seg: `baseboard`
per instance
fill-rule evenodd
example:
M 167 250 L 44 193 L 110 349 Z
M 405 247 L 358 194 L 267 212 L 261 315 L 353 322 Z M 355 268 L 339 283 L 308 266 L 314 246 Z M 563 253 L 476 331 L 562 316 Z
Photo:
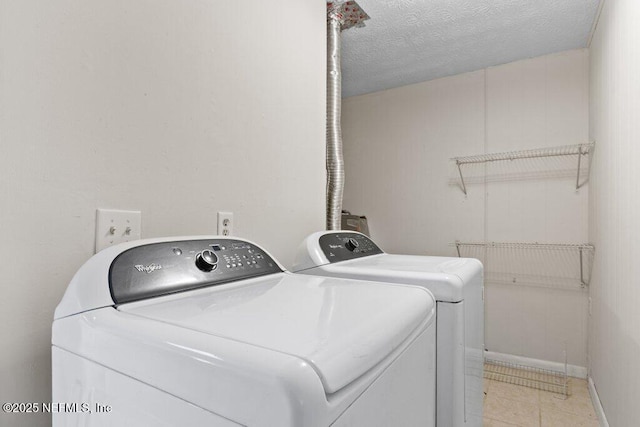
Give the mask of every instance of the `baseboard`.
M 488 351 L 485 351 L 485 358 L 503 362 L 517 364 L 534 368 L 551 370 L 560 372 L 564 372 L 565 366 L 563 363 L 549 361 L 513 355 Z M 567 365 L 567 374 L 572 377 L 586 379 L 587 377 L 587 368 L 575 365 Z
M 607 420 L 605 414 L 594 383 L 590 376 L 588 379 L 588 386 L 593 406 L 600 423 L 601 427 L 610 427 Z

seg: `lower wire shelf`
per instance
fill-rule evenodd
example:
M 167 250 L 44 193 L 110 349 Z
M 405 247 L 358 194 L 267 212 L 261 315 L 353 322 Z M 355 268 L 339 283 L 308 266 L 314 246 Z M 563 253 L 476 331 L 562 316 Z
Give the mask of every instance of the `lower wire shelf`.
M 450 244 L 456 248 L 458 257 L 478 258 L 485 266 L 485 279 L 486 283 L 517 284 L 554 288 L 573 289 L 584 289 L 589 285 L 595 250 L 594 246 L 590 244 L 534 243 L 514 242 L 463 242 L 458 240 Z
M 568 377 L 566 367 L 564 372 L 531 367 L 507 362 L 489 359 L 485 359 L 484 368 L 484 378 L 492 380 L 531 388 L 546 391 L 557 394 L 565 399 L 569 396 Z

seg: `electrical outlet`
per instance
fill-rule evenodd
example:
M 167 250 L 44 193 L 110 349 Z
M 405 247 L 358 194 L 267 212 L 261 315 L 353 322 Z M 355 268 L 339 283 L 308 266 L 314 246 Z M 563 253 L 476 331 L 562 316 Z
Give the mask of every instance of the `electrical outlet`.
M 233 231 L 234 219 L 233 221 L 234 214 L 231 212 L 217 212 L 217 235 L 228 236 L 233 235 Z
M 141 211 L 131 211 L 117 210 L 97 209 L 96 218 L 96 222 L 95 251 L 96 253 L 105 248 L 113 245 L 134 240 L 141 239 Z

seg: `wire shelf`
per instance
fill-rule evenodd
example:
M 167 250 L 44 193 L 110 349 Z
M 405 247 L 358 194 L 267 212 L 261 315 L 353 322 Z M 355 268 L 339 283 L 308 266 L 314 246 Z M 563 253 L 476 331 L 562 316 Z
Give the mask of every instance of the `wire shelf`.
M 589 285 L 595 249 L 592 244 L 537 243 L 513 242 L 468 242 L 456 241 L 450 245 L 455 246 L 458 257 L 467 257 L 478 258 L 485 264 L 486 274 L 485 279 L 486 283 L 509 284 L 515 284 L 553 288 L 582 289 Z
M 484 378 L 488 379 L 527 387 L 559 394 L 566 399 L 569 395 L 568 378 L 566 364 L 564 372 L 531 367 L 518 364 L 488 359 L 485 359 L 485 363 Z
M 596 142 L 589 143 L 554 147 L 515 151 L 456 157 L 450 158 L 457 165 L 462 190 L 466 196 L 467 192 L 464 175 L 462 171 L 462 166 L 464 165 L 503 161 L 509 161 L 525 159 L 542 158 L 565 156 L 577 156 L 578 160 L 577 165 L 576 190 L 580 188 L 584 183 L 580 183 L 581 162 L 582 156 L 590 154 Z
M 535 243 L 517 242 L 465 242 L 457 241 L 452 244 L 458 246 L 480 247 L 511 249 L 527 249 L 550 250 L 580 250 L 580 249 L 592 251 L 594 250 L 594 246 L 590 244 L 575 244 L 553 243 L 541 243 L 533 242 Z
M 546 157 L 565 156 L 583 154 L 581 155 L 589 154 L 594 145 L 594 141 L 590 143 L 546 148 L 505 152 L 459 157 L 455 157 L 450 159 L 461 165 L 473 163 L 481 163 L 499 161 L 513 160 Z

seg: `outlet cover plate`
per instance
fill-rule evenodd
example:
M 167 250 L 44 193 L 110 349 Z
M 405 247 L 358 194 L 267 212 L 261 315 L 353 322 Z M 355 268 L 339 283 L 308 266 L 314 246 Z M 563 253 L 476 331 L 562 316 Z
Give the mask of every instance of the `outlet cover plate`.
M 217 234 L 223 236 L 229 236 L 233 235 L 234 221 L 234 216 L 233 212 L 217 212 Z
M 95 253 L 105 248 L 116 244 L 141 239 L 141 211 L 109 210 L 111 209 L 97 209 L 96 218 Z

